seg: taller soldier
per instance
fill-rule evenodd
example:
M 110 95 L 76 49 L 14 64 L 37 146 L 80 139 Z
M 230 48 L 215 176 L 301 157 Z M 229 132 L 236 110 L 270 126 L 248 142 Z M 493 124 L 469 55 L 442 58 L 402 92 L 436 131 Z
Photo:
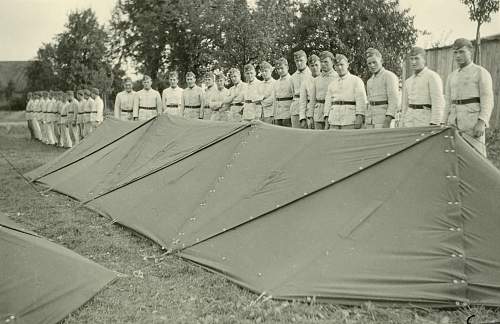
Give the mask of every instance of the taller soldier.
M 134 98 L 133 116 L 134 120 L 147 120 L 157 116 L 157 115 L 162 113 L 162 102 L 161 97 L 158 91 L 152 89 L 152 78 L 146 75 L 143 78 L 143 89 L 137 92 Z
M 178 86 L 178 71 L 170 71 L 169 74 L 169 87 L 164 89 L 162 93 L 162 99 L 164 112 L 171 115 L 180 115 L 180 107 L 183 90 L 182 88 Z
M 461 132 L 464 138 L 480 153 L 486 157 L 485 136 L 485 128 L 487 127 L 494 106 L 492 79 L 490 73 L 482 67 L 473 63 L 472 58 L 473 48 L 472 43 L 468 40 L 461 38 L 455 41 L 453 45 L 453 52 L 454 58 L 458 65 L 458 69 L 452 72 L 448 77 L 445 90 L 446 103 L 445 108 L 444 119 L 447 124 L 457 127 Z
M 115 100 L 114 111 L 114 117 L 118 119 L 125 120 L 133 120 L 133 110 L 134 100 L 136 92 L 133 89 L 132 81 L 130 78 L 126 78 L 123 83 L 124 91 L 118 93 Z

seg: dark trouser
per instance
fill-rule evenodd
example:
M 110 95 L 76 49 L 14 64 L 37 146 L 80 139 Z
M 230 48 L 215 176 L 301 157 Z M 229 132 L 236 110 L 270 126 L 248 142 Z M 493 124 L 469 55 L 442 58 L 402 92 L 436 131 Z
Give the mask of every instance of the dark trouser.
M 314 129 L 319 130 L 324 130 L 325 128 L 325 122 L 321 122 L 315 121 L 314 124 Z
M 275 124 L 279 126 L 290 127 L 292 126 L 291 122 L 291 118 L 286 118 L 288 119 L 275 119 Z

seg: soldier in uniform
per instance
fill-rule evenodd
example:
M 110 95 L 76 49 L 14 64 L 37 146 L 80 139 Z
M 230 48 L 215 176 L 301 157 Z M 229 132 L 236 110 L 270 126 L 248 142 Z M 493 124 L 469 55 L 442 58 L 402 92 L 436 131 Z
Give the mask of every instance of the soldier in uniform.
M 229 71 L 229 76 L 233 85 L 229 90 L 229 95 L 226 99 L 224 105 L 224 110 L 227 110 L 227 115 L 228 121 L 239 122 L 241 121 L 242 109 L 243 109 L 244 93 L 247 84 L 241 81 L 241 75 L 240 71 L 236 68 L 231 68 Z
M 325 129 L 331 128 L 336 129 L 358 129 L 362 127 L 363 121 L 366 111 L 367 101 L 364 83 L 360 78 L 349 73 L 349 63 L 347 58 L 341 54 L 335 55 L 335 69 L 338 75 L 329 85 L 325 99 L 325 105 L 324 109 L 325 119 Z
M 332 52 L 324 51 L 320 53 L 321 74 L 315 79 L 314 78 L 311 97 L 311 105 L 313 109 L 313 113 L 314 129 L 323 130 L 328 127 L 328 123 L 325 123 L 325 102 L 328 90 L 331 83 L 338 78 L 338 74 L 334 69 L 334 62 L 335 58 Z
M 93 114 L 95 114 L 95 116 L 93 119 L 93 128 L 95 128 L 98 126 L 103 122 L 104 118 L 104 103 L 102 99 L 99 94 L 100 94 L 100 90 L 96 88 L 92 88 L 91 91 L 91 96 L 94 102 L 93 107 Z
M 132 115 L 133 113 L 134 97 L 136 93 L 133 89 L 132 85 L 132 81 L 130 78 L 126 78 L 123 84 L 124 90 L 118 93 L 115 99 L 114 110 L 114 117 L 123 120 L 128 121 L 133 119 Z
M 137 92 L 134 99 L 133 116 L 133 120 L 147 120 L 152 118 L 162 113 L 162 104 L 161 97 L 158 91 L 151 88 L 152 84 L 152 80 L 150 76 L 145 75 L 143 79 L 143 89 Z
M 405 81 L 405 89 L 402 102 L 403 123 L 404 127 L 416 127 L 432 125 L 438 125 L 442 122 L 445 102 L 444 99 L 442 81 L 439 75 L 426 67 L 425 54 L 425 49 L 418 47 L 413 47 L 409 54 L 411 66 L 413 70 L 414 74 Z
M 307 65 L 307 55 L 303 50 L 299 50 L 294 53 L 294 62 L 297 69 L 291 77 L 292 82 L 294 91 L 292 103 L 290 108 L 291 116 L 291 124 L 293 128 L 301 128 L 300 121 L 300 93 L 301 85 L 304 79 L 311 77 L 311 72 Z
M 85 106 L 84 91 L 85 90 L 81 89 L 77 91 L 77 98 L 78 102 L 77 107 L 77 128 L 79 140 L 83 139 L 84 135 L 85 119 Z
M 372 128 L 389 128 L 392 120 L 399 108 L 400 103 L 399 90 L 399 81 L 396 75 L 383 67 L 382 55 L 377 49 L 369 48 L 366 52 L 368 67 L 372 75 L 367 82 L 368 109 L 367 112 L 366 126 Z
M 209 72 L 205 75 L 204 80 L 204 82 L 206 86 L 206 88 L 204 92 L 204 100 L 205 106 L 204 104 L 203 119 L 206 120 L 211 120 L 211 117 L 212 111 L 209 106 L 210 97 L 215 93 L 217 87 L 215 85 L 215 76 L 213 72 Z
M 321 68 L 320 61 L 319 57 L 315 55 L 311 55 L 308 59 L 308 66 L 311 72 L 311 76 L 305 77 L 302 83 L 300 92 L 299 109 L 299 117 L 301 125 L 301 128 L 308 129 L 314 129 L 313 109 L 312 102 L 312 95 L 314 84 L 314 79 L 318 77 L 321 72 Z
M 206 103 L 211 110 L 212 110 L 211 117 L 210 117 L 212 121 L 227 121 L 227 112 L 223 110 L 223 106 L 224 102 L 229 95 L 229 90 L 225 88 L 225 83 L 226 79 L 223 73 L 220 73 L 215 75 L 216 88 L 213 92 L 209 97 Z
M 275 67 L 280 77 L 275 83 L 274 95 L 275 97 L 274 120 L 276 124 L 280 126 L 291 127 L 291 110 L 290 110 L 293 99 L 294 93 L 293 83 L 290 75 L 288 72 L 288 63 L 285 58 L 281 58 L 276 61 Z
M 454 71 L 448 76 L 445 91 L 445 96 L 446 102 L 444 116 L 443 120 L 449 125 L 455 126 L 459 130 L 463 136 L 479 153 L 486 157 L 485 134 L 485 129 L 488 125 L 494 104 L 492 80 L 490 73 L 484 68 L 472 62 L 473 48 L 472 44 L 468 39 L 458 38 L 453 45 L 453 50 L 454 58 L 458 65 L 458 69 Z
M 196 75 L 192 72 L 186 72 L 186 82 L 187 86 L 183 93 L 181 97 L 180 114 L 186 118 L 197 119 L 203 119 L 204 101 L 204 94 L 202 88 L 196 85 Z
M 93 122 L 95 121 L 94 102 L 91 96 L 91 93 L 89 89 L 85 89 L 84 92 L 84 107 L 85 115 L 84 113 L 85 122 L 84 129 L 85 131 L 84 136 L 88 136 L 93 130 Z
M 37 140 L 41 140 L 42 137 L 41 132 L 39 121 L 40 111 L 41 106 L 40 105 L 40 95 L 41 97 L 40 91 L 36 91 L 34 94 L 33 98 L 32 111 L 32 117 L 31 121 L 33 126 L 35 137 Z
M 30 135 L 30 139 L 34 139 L 35 137 L 34 130 L 32 122 L 32 118 L 33 110 L 32 112 L 33 102 L 33 96 L 32 92 L 28 92 L 26 96 L 27 100 L 27 102 L 25 112 L 25 117 Z
M 68 90 L 66 93 L 66 99 L 68 103 L 67 110 L 67 125 L 70 138 L 71 142 L 75 145 L 79 143 L 79 138 L 77 122 L 78 116 L 78 100 L 77 102 L 74 95 L 74 91 Z
M 61 94 L 60 116 L 59 123 L 60 133 L 59 146 L 68 148 L 72 147 L 72 142 L 68 126 L 69 118 L 68 113 L 69 107 L 71 103 L 69 95 L 63 92 Z
M 62 105 L 63 107 L 65 101 L 63 97 L 63 92 L 61 91 L 56 91 L 54 97 L 54 102 L 52 114 L 52 126 L 54 130 L 54 135 L 56 143 L 57 146 L 62 147 L 61 138 L 61 117 Z
M 244 102 L 242 118 L 244 121 L 259 120 L 262 118 L 262 107 L 261 102 L 263 98 L 261 88 L 261 81 L 256 78 L 256 72 L 254 67 L 251 63 L 244 66 L 244 72 L 247 85 L 244 92 Z
M 51 145 L 55 145 L 57 144 L 54 131 L 55 113 L 57 111 L 55 106 L 56 102 L 56 95 L 55 91 L 50 90 L 48 94 L 45 106 L 44 115 L 44 120 L 47 137 L 47 144 Z
M 266 61 L 260 62 L 260 70 L 263 80 L 260 87 L 261 91 L 262 99 L 261 103 L 262 109 L 262 121 L 271 124 L 274 122 L 274 111 L 275 99 L 274 92 L 275 80 L 272 76 L 273 68 L 271 64 Z
M 162 97 L 164 112 L 173 115 L 180 115 L 180 107 L 183 90 L 182 88 L 178 86 L 178 71 L 173 71 L 169 73 L 169 87 L 164 89 L 162 93 Z

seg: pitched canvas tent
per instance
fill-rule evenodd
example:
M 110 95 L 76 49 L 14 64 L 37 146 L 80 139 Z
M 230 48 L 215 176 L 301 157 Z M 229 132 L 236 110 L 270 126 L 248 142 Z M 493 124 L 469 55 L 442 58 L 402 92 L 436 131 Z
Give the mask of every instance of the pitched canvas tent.
M 310 296 L 330 302 L 351 304 L 369 300 L 381 303 L 419 303 L 434 306 L 454 306 L 467 304 L 500 305 L 500 255 L 497 251 L 500 223 L 500 172 L 477 153 L 451 128 L 432 127 L 401 129 L 336 131 L 316 131 L 282 128 L 262 123 L 247 124 L 215 123 L 165 116 L 140 124 L 109 122 L 86 140 L 63 157 L 26 175 L 54 190 L 76 198 L 87 206 L 148 237 L 171 251 L 177 251 L 182 257 L 223 275 L 248 289 L 278 298 L 298 299 Z
M 44 239 L 33 232 L 25 230 L 19 225 L 12 221 L 5 215 L 0 213 L 0 322 L 5 323 L 56 323 L 89 300 L 93 296 L 116 278 L 114 273 L 71 251 Z

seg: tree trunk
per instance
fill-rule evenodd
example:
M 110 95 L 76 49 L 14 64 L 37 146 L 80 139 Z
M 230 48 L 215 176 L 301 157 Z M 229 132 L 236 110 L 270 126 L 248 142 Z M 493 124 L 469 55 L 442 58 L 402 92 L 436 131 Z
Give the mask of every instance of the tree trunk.
M 478 22 L 477 27 L 476 34 L 476 38 L 474 56 L 474 63 L 475 63 L 479 65 L 481 64 L 481 41 L 480 32 L 481 22 Z

